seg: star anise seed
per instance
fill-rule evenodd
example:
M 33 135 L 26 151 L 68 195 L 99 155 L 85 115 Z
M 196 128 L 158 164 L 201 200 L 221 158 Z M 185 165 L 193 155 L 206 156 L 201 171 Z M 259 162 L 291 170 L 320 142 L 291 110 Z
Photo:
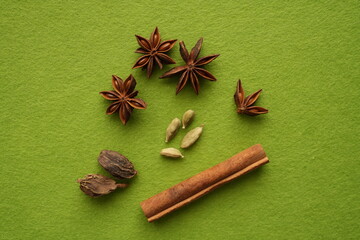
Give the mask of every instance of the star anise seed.
M 180 53 L 182 57 L 186 64 L 187 65 L 175 67 L 163 74 L 160 78 L 167 78 L 179 73 L 183 73 L 182 74 L 179 81 L 177 86 L 176 93 L 177 94 L 185 87 L 186 83 L 190 80 L 193 88 L 196 94 L 200 93 L 199 92 L 200 86 L 198 78 L 199 76 L 203 78 L 207 79 L 211 81 L 216 81 L 216 78 L 208 71 L 202 68 L 205 65 L 211 62 L 219 56 L 219 54 L 211 55 L 197 59 L 202 46 L 203 38 L 200 38 L 194 47 L 189 54 L 187 50 L 183 41 L 180 41 Z
M 133 67 L 133 69 L 142 67 L 143 69 L 147 68 L 147 77 L 150 78 L 153 68 L 155 62 L 157 63 L 160 69 L 162 69 L 164 64 L 175 64 L 176 62 L 171 58 L 164 53 L 169 51 L 174 45 L 177 40 L 168 40 L 161 43 L 161 39 L 157 26 L 151 35 L 149 40 L 140 36 L 135 35 L 137 40 L 140 47 L 134 52 L 138 53 L 145 54 L 138 59 Z
M 112 85 L 115 91 L 105 91 L 99 92 L 105 99 L 115 101 L 107 109 L 106 114 L 110 115 L 119 110 L 119 116 L 121 121 L 125 125 L 129 119 L 133 109 L 145 109 L 147 105 L 142 99 L 134 98 L 138 95 L 138 91 L 134 91 L 136 85 L 136 81 L 132 75 L 131 75 L 124 81 L 119 77 L 113 74 L 112 79 Z
M 250 95 L 245 98 L 245 94 L 240 79 L 237 84 L 236 93 L 235 91 L 234 97 L 235 103 L 237 106 L 237 112 L 240 114 L 246 114 L 252 116 L 258 115 L 260 114 L 264 114 L 268 113 L 268 110 L 264 108 L 256 106 L 252 106 L 256 101 L 261 93 L 262 89 L 261 89 Z

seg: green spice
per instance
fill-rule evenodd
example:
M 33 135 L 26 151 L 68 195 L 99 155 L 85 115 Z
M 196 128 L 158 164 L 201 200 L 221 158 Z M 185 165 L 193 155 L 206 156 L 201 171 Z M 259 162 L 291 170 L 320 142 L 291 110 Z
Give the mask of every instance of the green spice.
M 204 127 L 203 123 L 201 126 L 193 129 L 187 133 L 183 139 L 181 144 L 181 148 L 187 148 L 189 147 L 196 142 L 201 135 L 203 130 L 203 125 Z
M 166 149 L 162 149 L 160 153 L 163 156 L 175 158 L 180 158 L 178 157 L 184 158 L 184 157 L 180 151 L 178 149 L 174 148 L 164 148 Z
M 176 134 L 178 130 L 180 127 L 181 123 L 180 119 L 176 118 L 174 119 L 173 119 L 171 123 L 169 125 L 166 131 L 166 135 L 165 142 L 169 142 Z
M 195 115 L 195 112 L 192 110 L 187 110 L 184 114 L 182 120 L 182 128 L 185 129 L 192 121 Z

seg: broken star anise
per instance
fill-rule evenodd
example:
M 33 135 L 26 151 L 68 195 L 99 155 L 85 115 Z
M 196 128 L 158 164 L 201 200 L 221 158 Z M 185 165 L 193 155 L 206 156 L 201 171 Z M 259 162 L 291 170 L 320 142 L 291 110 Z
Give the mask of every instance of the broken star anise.
M 125 125 L 129 119 L 133 109 L 146 109 L 146 103 L 141 99 L 135 98 L 139 92 L 134 90 L 136 85 L 136 81 L 132 75 L 131 75 L 124 81 L 119 77 L 113 74 L 112 79 L 112 85 L 115 91 L 105 91 L 99 92 L 105 99 L 115 101 L 107 109 L 106 114 L 110 115 L 119 110 L 119 116 L 123 124 Z
M 219 54 L 211 55 L 197 59 L 202 46 L 203 38 L 200 38 L 194 47 L 189 54 L 187 50 L 183 41 L 180 41 L 180 53 L 182 57 L 186 64 L 187 65 L 175 67 L 163 74 L 160 78 L 167 78 L 179 73 L 183 73 L 182 74 L 179 81 L 177 86 L 176 93 L 177 95 L 181 91 L 189 80 L 190 79 L 193 89 L 197 95 L 200 87 L 198 77 L 199 76 L 212 81 L 216 81 L 216 78 L 208 71 L 202 68 L 201 67 L 211 62 L 219 56 Z
M 173 64 L 176 62 L 164 53 L 169 51 L 174 45 L 177 40 L 168 40 L 161 43 L 161 39 L 157 26 L 151 35 L 149 40 L 140 36 L 135 35 L 137 40 L 140 47 L 134 52 L 138 53 L 145 54 L 139 58 L 138 58 L 133 68 L 138 68 L 142 67 L 143 69 L 147 68 L 147 77 L 150 78 L 153 68 L 155 62 L 157 63 L 160 69 L 162 69 L 164 64 Z
M 261 89 L 250 95 L 245 98 L 245 94 L 240 79 L 237 84 L 237 86 L 236 91 L 234 96 L 235 102 L 237 106 L 237 112 L 240 114 L 246 114 L 252 116 L 268 113 L 268 110 L 264 108 L 256 106 L 252 106 L 258 98 L 262 90 L 263 89 Z

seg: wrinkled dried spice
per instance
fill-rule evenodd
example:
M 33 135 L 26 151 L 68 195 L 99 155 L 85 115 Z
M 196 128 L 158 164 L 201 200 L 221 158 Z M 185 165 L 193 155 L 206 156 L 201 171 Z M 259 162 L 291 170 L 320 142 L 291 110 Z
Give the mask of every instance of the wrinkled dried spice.
M 114 180 L 102 175 L 96 174 L 89 174 L 83 179 L 78 179 L 77 182 L 80 183 L 80 189 L 86 194 L 92 197 L 97 197 L 108 194 L 112 192 L 118 188 L 123 188 L 127 187 L 127 184 L 117 184 Z
M 98 158 L 98 161 L 103 168 L 107 171 L 113 176 L 117 178 L 122 179 L 126 178 L 127 179 L 131 178 L 137 174 L 137 171 L 135 170 L 133 165 L 126 157 L 119 153 L 115 151 L 107 150 L 103 150 L 100 154 Z
M 216 79 L 210 72 L 203 68 L 207 64 L 211 62 L 219 56 L 218 54 L 211 55 L 197 59 L 200 52 L 202 46 L 203 38 L 200 38 L 196 44 L 192 49 L 190 53 L 188 51 L 183 41 L 180 41 L 180 52 L 181 56 L 187 65 L 172 68 L 161 76 L 158 78 L 168 78 L 181 73 L 181 77 L 180 78 L 177 86 L 176 93 L 177 94 L 184 88 L 187 82 L 191 82 L 193 88 L 196 94 L 200 93 L 199 92 L 200 86 L 198 78 L 201 77 L 211 81 L 216 81 Z
M 180 119 L 176 118 L 174 119 L 173 119 L 171 123 L 169 125 L 166 131 L 166 135 L 165 142 L 169 142 L 172 138 L 174 138 L 177 132 L 180 127 L 181 123 Z
M 138 91 L 134 91 L 136 84 L 135 78 L 131 75 L 124 81 L 119 77 L 113 74 L 112 79 L 112 84 L 115 91 L 105 91 L 99 92 L 105 99 L 115 101 L 111 104 L 110 104 L 105 113 L 109 115 L 118 111 L 120 119 L 124 125 L 127 123 L 134 108 L 137 109 L 145 109 L 147 105 L 142 99 L 136 98 Z
M 163 156 L 174 158 L 180 158 L 178 157 L 184 158 L 184 157 L 180 151 L 178 149 L 174 148 L 164 148 L 166 149 L 162 149 L 160 153 Z
M 140 47 L 135 51 L 136 53 L 145 54 L 138 59 L 133 67 L 133 68 L 140 68 L 147 69 L 147 77 L 150 78 L 154 67 L 155 63 L 162 69 L 164 64 L 173 64 L 176 62 L 172 58 L 165 54 L 167 52 L 171 50 L 177 40 L 169 40 L 162 42 L 157 26 L 151 35 L 149 40 L 145 38 L 135 34 L 137 40 Z
M 254 93 L 250 94 L 249 96 L 245 97 L 245 93 L 240 80 L 238 80 L 236 91 L 234 95 L 235 105 L 236 103 L 237 108 L 237 112 L 240 114 L 245 114 L 250 116 L 254 116 L 268 113 L 268 110 L 262 107 L 257 106 L 253 106 L 253 105 L 256 101 L 260 95 L 262 89 L 259 90 Z
M 181 148 L 187 148 L 194 144 L 198 139 L 201 135 L 203 130 L 204 124 L 203 124 L 199 127 L 197 127 L 189 131 L 184 137 L 181 144 Z
M 183 126 L 181 127 L 184 129 L 191 123 L 194 117 L 195 113 L 193 110 L 187 110 L 183 115 L 182 122 Z

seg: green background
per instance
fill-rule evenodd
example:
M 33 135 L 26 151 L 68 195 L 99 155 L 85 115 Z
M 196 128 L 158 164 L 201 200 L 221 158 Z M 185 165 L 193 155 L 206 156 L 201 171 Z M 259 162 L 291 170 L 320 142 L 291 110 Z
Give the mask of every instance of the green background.
M 0 9 L 0 53 L 1 113 L 0 122 L 1 170 L 0 239 L 299 239 L 360 239 L 359 148 L 360 1 L 179 1 L 162 1 L 154 0 L 144 2 L 128 1 L 2 1 Z M 230 183 L 189 205 L 153 223 L 148 223 L 139 206 L 140 202 L 173 185 L 224 160 L 256 143 L 262 144 L 270 160 L 269 164 Z M 174 39 L 183 40 L 190 49 L 201 36 L 205 38 L 200 56 L 220 53 L 220 57 L 205 67 L 217 77 L 217 83 L 200 79 L 201 89 L 198 97 L 188 85 L 179 95 L 175 95 L 177 78 L 157 79 L 164 71 L 182 64 L 177 43 L 169 55 L 178 63 L 156 71 L 150 79 L 146 79 L 145 71 L 130 69 L 140 55 L 133 52 L 138 47 L 134 33 L 147 38 L 157 25 L 163 40 Z M 130 159 L 139 173 L 131 182 L 131 187 L 97 199 L 91 199 L 80 191 L 76 179 L 91 173 L 108 174 L 97 164 L 97 156 L 103 148 L 119 151 Z M 123 127 L 117 115 L 105 116 L 105 111 L 110 102 L 102 98 L 97 92 L 111 89 L 111 74 L 124 78 L 133 73 L 138 83 L 139 96 L 149 104 L 147 110 L 135 110 L 128 124 Z M 183 150 L 185 159 L 167 159 L 159 156 L 160 149 L 167 147 L 178 147 L 186 131 L 181 131 L 171 143 L 164 144 L 165 129 L 173 118 L 180 117 L 188 109 L 195 109 L 197 116 L 190 128 L 205 123 L 203 135 L 191 149 Z M 256 105 L 270 109 L 268 114 L 254 118 L 236 114 L 233 98 L 236 82 L 241 77 L 247 95 L 262 87 L 263 91 Z

